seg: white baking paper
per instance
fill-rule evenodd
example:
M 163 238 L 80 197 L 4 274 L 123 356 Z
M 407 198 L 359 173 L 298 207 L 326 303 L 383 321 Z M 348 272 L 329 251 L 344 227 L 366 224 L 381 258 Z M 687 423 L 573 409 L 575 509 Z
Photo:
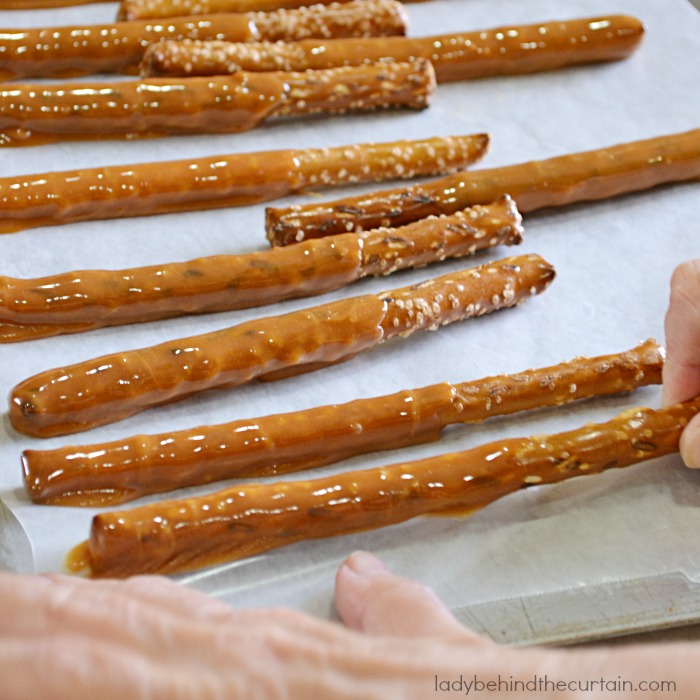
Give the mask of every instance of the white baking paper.
M 444 381 L 460 381 L 629 348 L 647 337 L 662 339 L 669 277 L 679 261 L 700 255 L 699 184 L 687 183 L 594 204 L 584 204 L 525 216 L 526 238 L 520 248 L 491 251 L 478 257 L 362 282 L 328 295 L 328 299 L 386 289 L 518 252 L 538 252 L 556 266 L 559 275 L 548 291 L 518 308 L 384 345 L 347 363 L 285 381 L 213 392 L 75 436 L 41 441 L 16 434 L 5 417 L 0 435 L 0 497 L 7 511 L 0 521 L 0 567 L 21 571 L 56 571 L 70 547 L 87 536 L 92 510 L 31 506 L 21 484 L 21 450 L 106 440 L 139 432 L 159 432 L 343 401 Z M 289 606 L 324 616 L 332 615 L 333 574 L 344 557 L 358 547 L 374 551 L 398 572 L 425 580 L 456 611 L 503 602 L 504 621 L 516 601 L 661 576 L 681 576 L 692 584 L 700 579 L 700 474 L 686 470 L 676 456 L 625 470 L 514 494 L 467 519 L 424 518 L 376 532 L 299 544 L 234 564 L 179 578 L 239 606 Z M 636 14 L 648 30 L 640 50 L 625 62 L 578 67 L 551 73 L 440 86 L 429 111 L 347 116 L 268 124 L 247 134 L 124 142 L 70 143 L 1 151 L 0 176 L 64 169 L 286 147 L 312 147 L 488 131 L 493 136 L 490 152 L 478 168 L 514 163 L 700 127 L 700 14 L 685 0 L 434 0 L 408 6 L 414 35 L 619 13 Z M 36 229 L 0 237 L 0 274 L 33 277 L 75 269 L 128 267 L 265 248 L 262 205 L 243 208 Z M 299 300 L 260 309 L 178 319 L 0 347 L 0 385 L 5 396 L 17 382 L 47 368 L 230 325 L 247 319 L 311 305 L 319 300 Z M 562 430 L 609 417 L 634 404 L 660 405 L 660 389 L 648 388 L 633 394 L 448 430 L 441 443 L 351 459 L 317 473 L 383 464 L 467 447 L 506 436 Z M 0 12 L 1 27 L 111 21 L 116 6 L 109 3 L 49 12 Z M 371 189 L 364 187 L 291 197 L 280 204 L 328 199 Z

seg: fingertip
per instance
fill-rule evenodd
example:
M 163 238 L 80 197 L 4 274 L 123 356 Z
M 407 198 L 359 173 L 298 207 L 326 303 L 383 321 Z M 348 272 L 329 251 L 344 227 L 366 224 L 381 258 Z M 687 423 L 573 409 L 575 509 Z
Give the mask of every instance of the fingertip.
M 700 468 L 700 414 L 697 414 L 689 423 L 684 430 L 680 440 L 680 451 L 682 459 L 689 468 L 695 469 Z
M 474 636 L 454 619 L 450 612 L 429 587 L 419 582 L 395 575 L 375 556 L 366 552 L 355 552 L 341 565 L 336 578 L 336 607 L 341 618 L 347 627 L 365 633 L 407 637 L 429 636 L 465 640 Z
M 341 568 L 345 567 L 357 575 L 370 575 L 376 573 L 390 573 L 389 568 L 380 559 L 370 552 L 362 551 L 356 551 L 349 555 L 343 563 Z

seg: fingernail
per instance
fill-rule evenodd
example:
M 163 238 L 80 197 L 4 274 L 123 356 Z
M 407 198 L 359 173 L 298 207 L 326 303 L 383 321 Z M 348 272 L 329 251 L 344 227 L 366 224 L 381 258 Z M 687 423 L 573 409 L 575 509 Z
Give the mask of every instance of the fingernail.
M 345 562 L 345 566 L 358 575 L 369 575 L 380 572 L 388 572 L 389 570 L 383 562 L 371 553 L 362 551 L 357 551 L 350 555 Z
M 693 430 L 692 425 L 690 430 L 686 429 L 681 437 L 680 446 L 681 456 L 688 467 L 693 468 L 700 468 L 700 429 Z

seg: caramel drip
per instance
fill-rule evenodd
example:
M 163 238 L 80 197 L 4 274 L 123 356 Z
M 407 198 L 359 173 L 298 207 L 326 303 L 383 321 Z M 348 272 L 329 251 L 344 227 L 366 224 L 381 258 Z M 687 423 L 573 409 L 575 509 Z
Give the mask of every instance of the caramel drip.
M 259 12 L 216 14 L 196 17 L 174 17 L 165 23 L 148 19 L 95 25 L 84 25 L 2 30 L 0 40 L 0 80 L 52 77 L 72 77 L 105 72 L 136 72 L 146 49 L 152 43 L 164 40 L 225 40 L 233 42 L 299 40 L 312 37 L 332 37 L 402 35 L 406 30 L 406 17 L 401 5 L 393 0 L 356 0 L 340 5 L 304 7 L 267 13 Z
M 238 71 L 296 71 L 381 62 L 405 62 L 421 58 L 432 62 L 438 83 L 503 75 L 515 75 L 555 69 L 577 64 L 625 59 L 634 51 L 642 39 L 644 28 L 640 20 L 627 16 L 610 16 L 523 25 L 510 25 L 487 30 L 456 33 L 425 37 L 365 37 L 338 39 L 310 39 L 293 42 L 261 42 L 241 43 L 212 40 L 163 41 L 147 47 L 140 68 L 144 75 L 216 75 Z
M 554 366 L 456 384 L 443 383 L 383 396 L 315 408 L 154 435 L 138 435 L 113 442 L 60 448 L 51 450 L 26 450 L 22 456 L 25 485 L 34 503 L 77 506 L 97 506 L 123 503 L 145 495 L 226 479 L 271 476 L 316 467 L 367 452 L 392 449 L 438 440 L 444 427 L 453 423 L 474 424 L 491 417 L 547 406 L 557 406 L 577 400 L 627 391 L 661 382 L 663 351 L 655 341 L 649 340 L 629 351 L 592 358 L 579 358 Z
M 147 80 L 57 84 L 49 86 L 27 83 L 0 90 L 0 146 L 28 146 L 58 140 L 106 138 L 127 138 L 209 133 L 237 133 L 252 129 L 270 117 L 396 108 L 422 109 L 427 107 L 435 86 L 434 70 L 428 61 L 398 64 L 337 68 L 307 74 L 278 72 L 272 73 L 239 72 L 232 75 L 203 78 L 153 78 Z
M 299 541 L 329 537 L 384 527 L 422 515 L 459 512 L 470 513 L 522 488 L 551 483 L 631 465 L 676 452 L 683 427 L 700 411 L 700 398 L 660 410 L 642 408 L 629 410 L 605 423 L 593 424 L 563 433 L 501 440 L 466 451 L 360 471 L 353 471 L 311 480 L 240 485 L 203 497 L 161 502 L 128 510 L 103 513 L 94 516 L 89 539 L 68 556 L 67 566 L 71 569 L 73 556 L 96 577 L 122 577 L 144 573 L 174 573 L 246 557 Z
M 30 280 L 0 277 L 0 342 L 15 342 L 61 334 L 82 332 L 106 326 L 142 322 L 193 313 L 205 313 L 261 306 L 289 299 L 316 295 L 347 285 L 361 277 L 390 274 L 396 270 L 426 265 L 435 261 L 470 255 L 487 247 L 518 244 L 522 233 L 521 218 L 512 200 L 506 197 L 489 206 L 478 206 L 448 217 L 434 217 L 397 229 L 380 229 L 360 234 L 350 233 L 242 255 L 218 255 L 190 261 L 122 270 L 81 270 Z
M 128 0 L 122 0 L 119 7 L 118 18 L 122 20 L 128 19 L 166 17 L 215 13 L 232 13 L 254 11 L 262 11 L 269 12 L 273 10 L 282 9 L 298 8 L 309 4 L 309 0 L 195 0 Z M 382 13 L 386 12 L 381 3 L 376 3 L 371 0 L 365 0 L 368 20 L 381 21 Z M 336 5 L 335 0 L 314 0 L 313 5 Z M 423 0 L 409 0 L 416 2 Z
M 562 206 L 578 202 L 601 200 L 670 183 L 700 178 L 700 128 L 696 130 L 520 164 L 456 174 L 425 184 L 382 191 L 320 204 L 295 205 L 285 208 L 267 208 L 266 213 L 266 227 L 270 241 L 300 240 L 353 230 L 363 230 L 380 226 L 399 226 L 430 215 L 445 214 L 479 203 L 488 202 L 507 192 L 514 198 L 521 212 L 528 212 L 547 207 Z
M 412 288 L 403 288 L 391 293 L 356 297 L 271 317 L 253 320 L 227 329 L 106 356 L 47 371 L 23 381 L 11 392 L 9 416 L 12 424 L 19 432 L 41 437 L 71 433 L 123 419 L 149 407 L 175 401 L 207 389 L 235 386 L 256 378 L 277 378 L 345 360 L 395 335 L 429 329 L 491 311 L 512 306 L 544 290 L 554 278 L 554 268 L 537 255 L 508 258 L 465 271 L 445 275 Z
M 62 224 L 83 221 L 248 205 L 276 199 L 309 187 L 319 188 L 346 184 L 453 172 L 483 157 L 490 139 L 484 134 L 472 135 L 349 145 L 330 148 L 296 149 L 223 155 L 201 158 L 53 172 L 0 178 L 0 233 L 16 232 L 30 227 Z

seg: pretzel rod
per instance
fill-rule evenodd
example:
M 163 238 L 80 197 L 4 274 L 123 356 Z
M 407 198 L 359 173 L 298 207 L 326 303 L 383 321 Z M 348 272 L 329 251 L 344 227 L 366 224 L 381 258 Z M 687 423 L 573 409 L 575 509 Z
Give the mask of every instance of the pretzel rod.
M 524 213 L 547 207 L 562 206 L 578 202 L 599 200 L 655 187 L 659 185 L 700 178 L 700 129 L 537 161 L 452 175 L 424 184 L 403 188 L 386 190 L 319 204 L 295 205 L 285 208 L 266 208 L 266 227 L 268 238 L 273 245 L 284 245 L 306 239 L 353 230 L 364 230 L 381 226 L 399 226 L 430 215 L 445 214 L 479 203 L 490 202 L 506 191 L 516 200 L 519 210 Z
M 79 5 L 90 4 L 94 2 L 105 2 L 111 0 L 0 0 L 0 10 L 9 10 L 38 9 L 64 7 Z
M 272 200 L 312 187 L 316 188 L 390 179 L 405 179 L 432 174 L 452 172 L 469 165 L 482 157 L 488 148 L 489 138 L 485 133 L 465 136 L 443 137 L 382 143 L 365 143 L 318 149 L 293 149 L 213 156 L 209 157 L 53 172 L 0 178 L 0 233 L 10 233 L 32 227 L 63 224 L 84 221 L 249 205 Z
M 142 18 L 158 18 L 219 13 L 234 13 L 254 11 L 270 11 L 280 9 L 288 9 L 301 7 L 308 4 L 308 0 L 198 0 L 194 1 L 190 0 L 122 0 L 119 6 L 118 19 L 123 20 L 130 20 Z M 315 4 L 326 5 L 332 4 L 335 0 L 316 0 Z M 424 0 L 407 0 L 414 2 L 419 2 Z
M 0 145 L 10 146 L 34 145 L 54 140 L 101 138 L 126 138 L 209 133 L 237 133 L 249 130 L 272 117 L 369 111 L 381 108 L 405 108 L 421 110 L 427 107 L 435 88 L 434 70 L 429 62 L 421 60 L 408 63 L 380 64 L 295 73 L 276 72 L 254 73 L 240 72 L 232 75 L 195 78 L 157 78 L 119 82 L 67 83 L 48 86 L 26 83 L 0 92 Z M 52 109 L 42 109 L 48 101 Z
M 289 41 L 315 37 L 337 37 L 405 34 L 408 19 L 402 5 L 394 0 L 354 0 L 343 4 L 315 5 L 298 9 L 191 17 L 176 17 L 165 23 L 148 20 L 91 25 L 18 29 L 3 29 L 0 33 L 0 80 L 46 77 L 68 77 L 107 72 L 135 72 L 147 46 L 151 43 L 166 39 L 226 40 L 236 42 L 263 41 Z
M 700 398 L 664 409 L 639 408 L 627 410 L 609 421 L 555 434 L 500 440 L 461 452 L 309 480 L 238 485 L 206 496 L 156 503 L 127 510 L 102 513 L 93 518 L 89 538 L 70 552 L 65 563 L 71 571 L 98 577 L 123 577 L 143 573 L 174 573 L 240 559 L 300 541 L 325 538 L 376 529 L 424 515 L 463 515 L 472 513 L 509 494 L 531 486 L 557 483 L 568 479 L 632 465 L 677 452 L 681 431 L 700 410 Z
M 544 290 L 554 278 L 554 268 L 537 255 L 511 257 L 493 263 L 427 280 L 420 284 L 383 293 L 345 299 L 281 315 L 253 320 L 222 330 L 141 349 L 114 354 L 47 371 L 30 378 L 15 387 L 10 398 L 10 421 L 19 432 L 42 437 L 71 433 L 123 419 L 149 407 L 176 401 L 206 389 L 235 386 L 257 378 L 275 379 L 312 370 L 347 359 L 395 336 L 405 337 L 419 330 L 434 330 L 443 325 L 515 305 Z
M 462 257 L 495 245 L 515 245 L 522 241 L 521 218 L 512 200 L 505 197 L 491 205 L 474 207 L 447 217 L 431 217 L 398 229 L 379 229 L 359 234 L 349 233 L 330 238 L 311 240 L 295 246 L 272 248 L 244 255 L 218 255 L 185 262 L 120 270 L 85 270 L 28 280 L 0 277 L 0 343 L 21 341 L 62 334 L 82 332 L 102 327 L 155 320 L 187 314 L 250 308 L 294 298 L 312 296 L 339 288 L 367 276 L 387 275 L 397 270 L 421 266 L 448 258 Z
M 141 63 L 141 75 L 193 76 L 225 74 L 239 70 L 260 71 L 322 69 L 346 65 L 360 65 L 372 62 L 403 62 L 423 58 L 432 62 L 438 83 L 502 75 L 521 74 L 556 69 L 575 64 L 625 59 L 639 44 L 644 32 L 643 24 L 635 17 L 613 16 L 541 23 L 523 26 L 507 26 L 489 30 L 447 34 L 441 36 L 326 39 L 309 39 L 296 42 L 255 42 L 247 44 L 234 42 L 189 40 L 159 42 L 148 47 Z
M 78 506 L 101 506 L 122 503 L 150 494 L 227 479 L 277 475 L 319 466 L 376 450 L 386 450 L 439 440 L 443 428 L 452 424 L 477 423 L 491 417 L 548 406 L 556 406 L 582 399 L 633 390 L 643 385 L 660 384 L 664 352 L 655 341 L 649 340 L 628 351 L 594 358 L 579 358 L 549 367 L 455 384 L 443 383 L 388 395 L 328 406 L 155 435 L 139 435 L 112 442 L 47 450 L 25 450 L 22 456 L 25 484 L 32 501 L 43 504 Z

